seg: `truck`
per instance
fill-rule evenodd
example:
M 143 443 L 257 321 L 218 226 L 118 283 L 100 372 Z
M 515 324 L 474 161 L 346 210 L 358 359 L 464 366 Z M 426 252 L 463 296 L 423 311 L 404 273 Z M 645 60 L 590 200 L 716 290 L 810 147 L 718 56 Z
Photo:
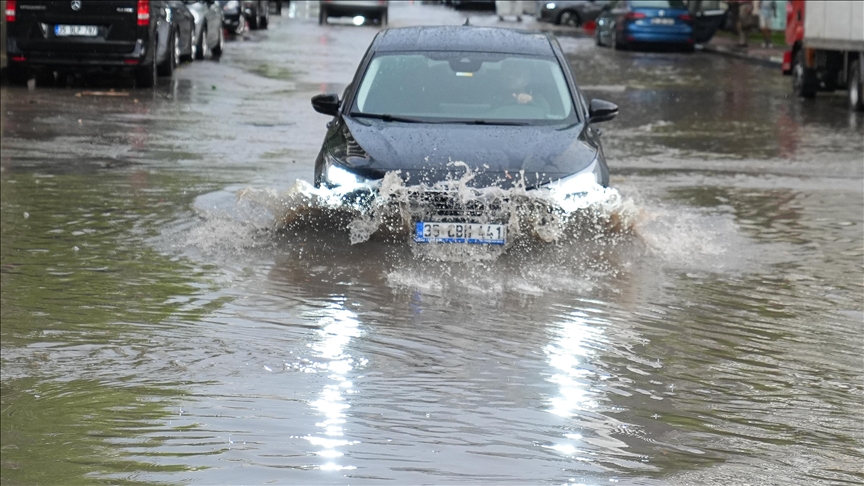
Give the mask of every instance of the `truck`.
M 864 111 L 864 2 L 857 0 L 808 1 L 802 0 L 788 0 L 787 7 L 786 43 L 790 47 L 784 54 L 782 72 L 792 76 L 792 88 L 796 96 L 813 99 L 819 91 L 847 90 L 849 106 L 854 111 Z

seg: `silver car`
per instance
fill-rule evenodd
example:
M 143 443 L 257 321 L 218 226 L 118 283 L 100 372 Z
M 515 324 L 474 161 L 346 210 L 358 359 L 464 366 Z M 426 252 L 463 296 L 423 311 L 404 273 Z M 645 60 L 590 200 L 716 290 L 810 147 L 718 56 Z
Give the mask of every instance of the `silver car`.
M 537 1 L 535 13 L 537 20 L 542 21 L 551 22 L 557 25 L 569 25 L 575 27 L 579 27 L 590 21 L 594 21 L 600 14 L 604 6 L 611 2 L 605 0 L 550 0 L 546 1 Z

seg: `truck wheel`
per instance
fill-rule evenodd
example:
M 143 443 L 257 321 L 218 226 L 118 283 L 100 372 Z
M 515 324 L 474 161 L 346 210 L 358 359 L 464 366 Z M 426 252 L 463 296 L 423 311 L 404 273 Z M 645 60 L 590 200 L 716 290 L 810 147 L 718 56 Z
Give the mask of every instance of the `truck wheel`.
M 793 62 L 792 72 L 793 90 L 796 96 L 806 98 L 811 98 L 815 97 L 817 89 L 817 82 L 814 70 L 806 67 L 804 58 L 805 54 L 804 49 L 799 49 L 796 53 Z
M 853 62 L 849 71 L 847 83 L 849 104 L 850 108 L 855 111 L 864 111 L 864 81 L 861 76 L 861 67 L 858 61 Z

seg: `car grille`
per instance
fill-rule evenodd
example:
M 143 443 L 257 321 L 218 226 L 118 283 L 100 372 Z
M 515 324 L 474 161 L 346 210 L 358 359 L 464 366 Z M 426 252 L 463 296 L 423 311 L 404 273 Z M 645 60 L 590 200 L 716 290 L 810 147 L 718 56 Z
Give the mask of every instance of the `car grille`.
M 411 211 L 415 216 L 440 221 L 461 221 L 468 220 L 482 222 L 503 221 L 507 219 L 506 208 L 506 200 L 501 198 L 477 196 L 467 199 L 463 198 L 459 193 L 452 191 L 433 191 L 425 190 L 411 193 L 408 199 Z

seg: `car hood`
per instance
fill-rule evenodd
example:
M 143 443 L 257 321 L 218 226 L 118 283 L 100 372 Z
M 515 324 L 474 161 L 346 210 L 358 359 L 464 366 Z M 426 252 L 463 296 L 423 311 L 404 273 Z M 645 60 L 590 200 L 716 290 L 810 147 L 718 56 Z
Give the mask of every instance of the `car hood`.
M 589 166 L 597 155 L 597 149 L 585 141 L 582 123 L 565 128 L 550 126 L 514 126 L 406 123 L 371 120 L 359 121 L 345 118 L 345 128 L 350 132 L 350 136 L 368 156 L 339 158 L 345 166 L 370 175 L 399 170 L 402 178 L 408 184 L 432 184 L 442 181 L 461 178 L 469 169 L 473 176 L 467 184 L 473 187 L 512 187 L 523 177 L 527 189 L 573 174 Z

